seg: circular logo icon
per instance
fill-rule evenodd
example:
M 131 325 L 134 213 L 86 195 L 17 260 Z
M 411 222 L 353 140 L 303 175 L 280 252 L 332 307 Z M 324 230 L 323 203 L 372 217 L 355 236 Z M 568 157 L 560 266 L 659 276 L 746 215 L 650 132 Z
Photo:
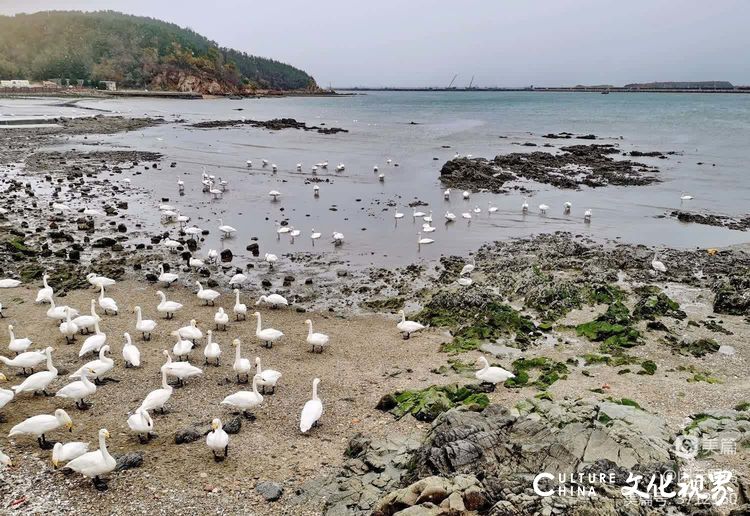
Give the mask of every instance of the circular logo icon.
M 697 436 L 689 435 L 681 435 L 676 438 L 674 443 L 675 453 L 678 457 L 685 459 L 692 459 L 696 457 L 700 448 L 700 441 Z

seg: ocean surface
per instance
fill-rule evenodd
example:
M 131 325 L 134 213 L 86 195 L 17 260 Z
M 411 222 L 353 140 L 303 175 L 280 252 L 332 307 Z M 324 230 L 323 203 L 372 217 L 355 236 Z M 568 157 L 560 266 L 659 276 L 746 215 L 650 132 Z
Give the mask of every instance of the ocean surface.
M 304 251 L 328 252 L 357 265 L 401 265 L 451 254 L 466 254 L 488 241 L 564 231 L 597 239 L 683 248 L 723 246 L 750 242 L 750 233 L 684 223 L 664 215 L 676 209 L 739 216 L 750 212 L 750 95 L 487 92 L 370 92 L 361 95 L 230 100 L 116 99 L 81 100 L 72 104 L 58 99 L 0 99 L 0 118 L 53 116 L 89 116 L 97 113 L 157 116 L 186 121 L 123 134 L 72 138 L 63 147 L 89 151 L 109 147 L 156 151 L 164 154 L 163 167 L 136 175 L 126 172 L 134 188 L 144 192 L 142 205 L 129 208 L 155 226 L 159 224 L 157 207 L 165 197 L 200 227 L 212 230 L 202 249 L 230 247 L 235 254 L 248 255 L 244 248 L 257 236 L 262 254 Z M 564 131 L 597 135 L 599 143 L 617 143 L 622 150 L 678 152 L 668 159 L 634 158 L 659 167 L 662 182 L 650 186 L 565 190 L 524 181 L 533 191 L 528 215 L 521 214 L 522 194 L 474 193 L 467 202 L 455 190 L 449 201 L 444 200 L 438 170 L 456 153 L 490 158 L 501 153 L 554 149 L 519 146 L 525 142 L 561 146 L 591 141 L 543 139 L 542 134 Z M 187 123 L 243 117 L 259 120 L 288 116 L 312 125 L 343 127 L 350 132 L 330 135 L 291 129 L 274 132 L 258 128 L 192 129 Z M 417 209 L 433 213 L 433 245 L 416 245 L 422 221 L 413 219 L 409 203 L 417 199 L 428 204 Z M 202 170 L 229 182 L 229 190 L 218 200 L 201 191 Z M 314 198 L 310 166 L 328 160 L 329 170 L 318 170 L 320 197 Z M 277 238 L 276 229 L 282 220 L 302 231 L 293 242 L 287 235 Z M 235 238 L 221 242 L 218 231 L 219 219 L 239 230 Z M 330 239 L 333 230 L 345 234 L 345 245 L 334 248 Z M 468 224 L 460 215 L 477 207 L 483 210 Z M 445 224 L 444 213 L 449 210 L 459 217 L 454 223 Z M 279 201 L 273 203 L 267 192 L 273 189 L 282 192 Z M 314 244 L 308 236 L 313 228 L 324 236 Z M 594 212 L 590 225 L 582 221 L 585 208 Z M 177 178 L 186 182 L 185 195 L 178 195 Z M 572 202 L 572 214 L 563 215 L 563 202 Z M 540 203 L 551 206 L 546 216 L 537 212 Z M 373 171 L 375 164 L 386 177 L 383 183 Z M 499 208 L 495 214 L 487 213 L 488 202 Z M 396 209 L 406 215 L 397 222 L 393 216 Z M 334 171 L 337 163 L 345 163 L 345 172 Z M 696 197 L 681 203 L 682 192 Z M 278 173 L 272 173 L 270 163 L 278 164 Z M 262 168 L 261 159 L 268 159 L 270 167 Z M 295 164 L 303 163 L 302 172 L 296 171 Z

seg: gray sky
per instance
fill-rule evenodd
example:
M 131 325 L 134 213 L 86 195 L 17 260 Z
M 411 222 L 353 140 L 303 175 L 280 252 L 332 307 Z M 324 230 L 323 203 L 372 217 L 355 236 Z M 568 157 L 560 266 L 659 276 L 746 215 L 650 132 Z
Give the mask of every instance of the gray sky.
M 308 71 L 321 85 L 348 86 L 447 86 L 454 74 L 459 74 L 456 85 L 466 85 L 474 74 L 476 84 L 483 86 L 611 84 L 657 80 L 729 80 L 736 84 L 750 84 L 750 0 L 381 0 L 366 3 L 349 0 L 212 0 L 0 0 L 0 14 L 54 9 L 113 10 L 154 17 L 196 30 L 219 44 L 287 62 Z

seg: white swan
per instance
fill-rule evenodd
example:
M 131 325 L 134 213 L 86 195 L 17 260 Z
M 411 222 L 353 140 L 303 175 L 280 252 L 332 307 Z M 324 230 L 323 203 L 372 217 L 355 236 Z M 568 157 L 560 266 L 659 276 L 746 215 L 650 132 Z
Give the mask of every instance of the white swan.
M 254 418 L 253 414 L 248 414 L 247 411 L 252 409 L 261 405 L 263 401 L 263 396 L 258 392 L 257 387 L 258 377 L 254 375 L 252 383 L 252 391 L 239 391 L 233 394 L 226 396 L 220 403 L 220 405 L 227 405 L 236 407 L 242 410 L 245 417 Z
M 338 232 L 333 232 L 332 234 L 333 242 L 335 246 L 339 246 L 343 244 L 344 240 L 344 236 L 342 233 Z
M 89 443 L 83 442 L 77 442 L 64 443 L 60 442 L 55 443 L 52 453 L 52 461 L 54 468 L 58 468 L 61 463 L 66 463 L 88 452 L 89 447 Z
M 691 195 L 682 192 L 680 196 L 681 201 L 691 200 L 695 198 Z
M 151 391 L 146 397 L 140 406 L 142 408 L 146 410 L 154 410 L 159 409 L 163 415 L 164 411 L 164 406 L 170 398 L 173 392 L 173 387 L 167 383 L 167 375 L 166 371 L 162 369 L 161 373 L 162 377 L 162 387 Z
M 269 348 L 273 347 L 273 343 L 280 339 L 284 336 L 283 332 L 282 332 L 273 328 L 260 329 L 262 325 L 261 320 L 261 315 L 259 312 L 255 312 L 254 315 L 257 319 L 256 333 L 256 337 L 263 342 L 266 347 Z
M 288 300 L 282 296 L 274 293 L 274 294 L 265 295 L 261 295 L 255 304 L 258 305 L 262 303 L 268 304 L 273 308 L 278 308 L 278 306 L 288 306 Z
M 99 351 L 99 358 L 85 364 L 71 375 L 69 375 L 69 378 L 80 378 L 85 370 L 91 370 L 91 375 L 94 379 L 94 383 L 99 384 L 102 377 L 107 373 L 114 368 L 114 360 L 105 355 L 110 351 L 109 345 L 104 345 Z
M 404 310 L 400 310 L 399 313 L 402 319 L 397 325 L 397 329 L 403 334 L 404 339 L 409 339 L 412 332 L 413 333 L 419 331 L 425 328 L 425 326 L 415 321 L 407 320 L 405 318 L 405 314 Z
M 153 421 L 147 410 L 141 407 L 135 410 L 135 413 L 128 417 L 127 424 L 131 431 L 137 435 L 140 442 L 144 443 L 149 441 L 154 427 Z
M 193 342 L 189 340 L 183 340 L 178 337 L 178 339 L 174 346 L 172 351 L 177 359 L 181 360 L 185 357 L 189 363 L 189 355 L 193 348 Z
M 278 261 L 278 258 L 275 254 L 267 253 L 264 255 L 264 259 L 269 265 L 269 269 L 273 269 L 274 264 Z
M 210 302 L 213 307 L 215 300 L 221 295 L 218 291 L 211 289 L 204 289 L 200 281 L 196 281 L 198 288 L 197 297 L 201 300 L 203 300 L 206 306 Z
M 528 213 L 529 207 L 528 201 L 525 197 L 521 207 L 522 211 L 524 214 Z
M 224 308 L 220 307 L 214 317 L 214 321 L 216 326 L 217 331 L 221 329 L 226 331 L 229 320 L 229 316 L 225 313 Z
M 463 275 L 469 274 L 473 272 L 476 266 L 474 257 L 472 257 L 472 263 L 464 265 L 461 271 L 460 272 L 460 276 L 465 276 Z
M 88 376 L 92 371 L 88 370 L 84 370 L 81 376 L 81 380 L 75 381 L 68 384 L 56 392 L 56 397 L 71 399 L 75 401 L 76 408 L 83 410 L 87 409 L 90 405 L 85 402 L 85 398 L 94 394 L 97 389 L 96 385 L 89 381 Z
M 13 465 L 12 461 L 9 456 L 4 453 L 0 449 L 0 470 L 4 467 L 12 467 Z
M 125 362 L 125 368 L 134 367 L 140 367 L 140 350 L 133 344 L 129 333 L 125 332 L 123 336 L 125 340 L 125 343 L 122 350 L 122 355 Z
M 51 354 L 54 348 L 48 346 L 45 350 L 45 356 L 47 368 L 47 371 L 41 371 L 33 374 L 26 378 L 20 385 L 14 386 L 12 388 L 16 395 L 26 392 L 38 392 L 40 391 L 46 396 L 50 395 L 46 392 L 46 389 L 52 381 L 54 381 L 58 374 L 58 370 L 52 364 Z
M 316 232 L 314 228 L 311 231 L 311 238 L 313 247 L 315 244 L 315 240 L 320 239 L 322 235 L 320 232 Z
M 66 319 L 67 310 L 70 310 L 70 317 L 77 317 L 80 313 L 75 309 L 66 305 L 62 305 L 56 306 L 53 297 L 50 301 L 50 307 L 47 311 L 46 314 L 48 318 L 59 321 Z
M 151 340 L 151 335 L 157 325 L 154 320 L 144 319 L 142 317 L 142 311 L 140 306 L 135 306 L 134 311 L 136 314 L 136 326 L 135 324 L 136 331 L 141 332 L 144 340 Z
M 282 194 L 279 191 L 275 190 L 270 190 L 268 194 L 272 199 L 273 201 L 277 201 L 279 196 Z
M 114 470 L 116 466 L 116 461 L 109 453 L 106 446 L 106 440 L 110 435 L 106 429 L 100 429 L 98 434 L 99 436 L 99 450 L 86 453 L 67 463 L 66 467 L 71 469 L 87 477 L 91 478 L 96 489 L 102 491 L 107 489 L 107 484 L 98 477 Z
M 166 356 L 167 360 L 161 369 L 167 373 L 167 375 L 176 377 L 178 385 L 183 385 L 185 379 L 202 374 L 203 373 L 202 369 L 194 366 L 187 362 L 182 361 L 178 362 L 172 362 L 171 357 L 168 351 L 164 349 L 163 354 Z
M 0 388 L 0 410 L 11 401 L 12 401 L 15 395 L 14 391 L 9 389 L 4 389 Z M 7 377 L 2 373 L 0 373 L 0 382 L 7 382 Z
M 445 200 L 450 200 L 451 190 L 450 188 L 449 188 L 445 190 L 443 194 Z
M 239 286 L 241 287 L 248 279 L 248 278 L 245 274 L 239 273 L 237 273 L 233 275 L 234 276 L 230 279 L 229 284 L 231 286 Z
M 663 273 L 667 271 L 667 269 L 664 263 L 659 260 L 658 259 L 658 254 L 655 252 L 654 256 L 651 262 L 651 266 L 655 271 Z
M 325 334 L 321 333 L 314 333 L 313 328 L 312 321 L 309 319 L 304 322 L 308 327 L 308 334 L 306 340 L 307 343 L 312 346 L 312 351 L 316 353 L 316 348 L 318 348 L 321 353 L 328 344 L 329 342 L 329 336 Z
M 94 326 L 96 322 L 101 320 L 101 319 L 96 312 L 96 300 L 92 299 L 90 303 L 90 315 L 80 315 L 71 321 L 78 327 L 79 331 L 83 334 L 85 329 L 87 334 Z
M 238 339 L 234 339 L 232 344 L 236 347 L 235 355 L 235 359 L 233 365 L 233 370 L 236 374 L 238 384 L 239 383 L 244 383 L 240 379 L 240 375 L 245 375 L 245 384 L 249 379 L 249 372 L 251 369 L 251 363 L 249 359 L 241 357 L 241 341 Z
M 229 435 L 223 430 L 222 424 L 220 419 L 216 418 L 212 420 L 211 426 L 212 431 L 207 434 L 206 443 L 208 447 L 212 452 L 214 458 L 217 462 L 222 460 L 228 456 Z M 223 453 L 223 457 L 218 455 L 217 453 Z
M 545 215 L 546 214 L 548 209 L 549 209 L 549 206 L 545 204 L 540 204 L 538 207 L 539 210 L 541 214 Z
M 160 301 L 157 307 L 157 311 L 164 314 L 166 319 L 171 319 L 175 313 L 183 308 L 183 304 L 173 301 L 167 301 L 165 294 L 161 291 L 157 291 L 157 295 L 160 297 Z
M 20 286 L 22 282 L 20 280 L 10 279 L 0 279 L 0 288 L 14 288 Z
M 160 273 L 158 277 L 158 281 L 164 283 L 168 287 L 173 283 L 177 281 L 179 278 L 178 274 L 169 272 L 165 272 L 163 264 L 160 264 L 159 271 L 160 269 Z
M 179 328 L 176 333 L 178 335 L 183 339 L 190 340 L 194 342 L 202 338 L 203 334 L 201 330 L 197 327 L 196 320 L 192 319 L 189 325 Z M 175 336 L 175 331 L 171 333 Z
M 95 333 L 85 339 L 79 352 L 78 356 L 81 357 L 88 353 L 97 353 L 106 342 L 107 337 L 105 333 L 101 332 L 99 327 L 99 323 L 95 321 Z
M 13 437 L 19 435 L 35 435 L 39 444 L 42 449 L 51 449 L 53 445 L 47 442 L 45 435 L 50 432 L 62 427 L 72 433 L 73 422 L 67 413 L 62 409 L 56 409 L 53 415 L 44 414 L 30 417 L 11 428 L 8 437 Z
M 42 362 L 46 360 L 46 354 L 42 351 L 28 351 L 17 355 L 12 360 L 4 356 L 0 356 L 0 360 L 7 366 L 17 368 L 21 368 L 24 375 L 29 368 L 33 373 L 33 368 Z
M 205 265 L 203 261 L 197 258 L 191 256 L 188 261 L 188 264 L 190 268 L 199 268 L 204 266 Z
M 466 190 L 462 192 L 463 199 L 468 200 L 470 197 L 470 192 Z
M 461 216 L 470 222 L 472 218 L 472 217 L 471 213 L 467 212 L 462 212 Z
M 591 220 L 592 215 L 592 211 L 591 209 L 587 209 L 584 213 L 584 222 L 590 222 Z
M 98 302 L 99 306 L 104 310 L 105 315 L 112 311 L 116 315 L 118 314 L 119 310 L 117 305 L 113 298 L 109 297 L 105 297 L 105 287 L 102 285 L 100 288 L 100 294 Z
M 492 201 L 488 201 L 488 213 L 490 214 L 494 213 L 498 211 L 498 209 L 496 206 L 492 205 Z
M 207 365 L 209 363 L 209 359 L 215 359 L 216 363 L 215 365 L 218 367 L 221 353 L 221 350 L 218 342 L 214 342 L 212 338 L 212 331 L 208 329 L 207 334 L 207 344 L 204 350 L 205 364 Z
M 45 273 L 42 278 L 43 280 L 43 287 L 38 291 L 35 302 L 38 303 L 49 303 L 51 300 L 54 293 L 52 287 L 49 286 L 47 280 L 49 279 L 49 275 Z
M 429 210 L 429 214 L 425 216 L 423 216 L 423 221 L 429 223 L 431 223 L 433 220 L 433 211 L 431 210 Z
M 474 207 L 473 211 L 476 215 L 477 214 L 481 213 L 481 207 L 480 209 L 478 205 L 475 205 L 475 209 Z
M 404 217 L 404 213 L 398 211 L 398 209 L 397 207 L 394 214 L 394 218 L 396 219 L 400 219 Z
M 418 217 L 423 217 L 427 214 L 421 211 L 417 211 L 416 207 L 413 207 L 413 218 L 415 219 Z
M 266 387 L 271 387 L 271 394 L 275 393 L 275 388 L 278 381 L 281 378 L 282 374 L 276 370 L 268 369 L 263 370 L 261 366 L 261 360 L 259 356 L 255 358 L 257 383 L 262 387 L 262 393 L 266 394 Z
M 14 329 L 13 325 L 8 325 L 9 337 L 10 338 L 8 347 L 10 351 L 14 352 L 17 354 L 19 354 L 26 351 L 32 343 L 32 340 L 28 338 L 16 338 L 14 334 Z
M 222 219 L 219 219 L 219 226 L 218 228 L 224 238 L 230 238 L 237 230 L 233 227 L 229 225 L 225 225 Z
M 566 214 L 570 214 L 572 206 L 572 204 L 570 201 L 566 201 L 564 204 L 564 213 Z
M 315 378 L 313 381 L 312 399 L 307 401 L 304 406 L 301 414 L 300 423 L 300 431 L 304 433 L 308 432 L 313 426 L 317 426 L 319 420 L 322 415 L 323 411 L 322 401 L 318 398 L 317 391 L 318 385 L 320 382 L 320 378 Z
M 516 376 L 512 373 L 500 367 L 490 366 L 486 358 L 482 356 L 478 357 L 478 362 L 482 365 L 481 369 L 475 372 L 475 377 L 482 382 L 495 384 L 500 383 Z
M 247 310 L 247 305 L 240 302 L 240 293 L 239 289 L 234 289 L 235 297 L 235 303 L 233 307 L 233 312 L 236 316 L 236 320 L 239 321 L 242 315 L 242 320 L 246 320 Z
M 106 277 L 97 275 L 96 273 L 89 273 L 86 277 L 90 284 L 98 289 L 102 287 L 102 286 L 107 287 L 112 286 L 116 284 L 116 280 Z
M 453 222 L 456 218 L 456 215 L 453 213 L 447 210 L 444 216 L 446 220 L 446 224 L 447 223 Z
M 434 239 L 424 237 L 423 239 L 421 231 L 418 234 L 418 245 L 425 245 L 434 243 Z
M 69 308 L 70 307 L 66 307 L 66 320 L 59 325 L 59 330 L 62 335 L 66 338 L 66 342 L 70 342 L 75 341 L 75 336 L 78 331 L 78 327 L 71 319 L 71 312 Z

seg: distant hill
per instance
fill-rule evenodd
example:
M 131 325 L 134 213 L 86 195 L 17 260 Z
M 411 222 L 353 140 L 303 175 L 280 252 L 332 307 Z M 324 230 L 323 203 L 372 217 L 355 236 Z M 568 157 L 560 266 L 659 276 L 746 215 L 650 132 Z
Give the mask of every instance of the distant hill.
M 111 11 L 86 13 L 75 11 L 51 11 L 0 17 L 0 79 L 22 78 L 36 80 L 57 79 L 84 80 L 95 84 L 102 80 L 116 81 L 119 88 L 145 88 L 218 94 L 239 93 L 254 89 L 275 89 L 279 90 L 318 89 L 314 79 L 304 71 L 274 60 L 253 56 L 231 49 L 223 48 L 192 30 L 151 18 L 133 16 Z
M 658 89 L 732 89 L 734 86 L 729 81 L 699 81 L 697 82 L 661 82 L 639 83 L 625 84 L 625 88 Z

